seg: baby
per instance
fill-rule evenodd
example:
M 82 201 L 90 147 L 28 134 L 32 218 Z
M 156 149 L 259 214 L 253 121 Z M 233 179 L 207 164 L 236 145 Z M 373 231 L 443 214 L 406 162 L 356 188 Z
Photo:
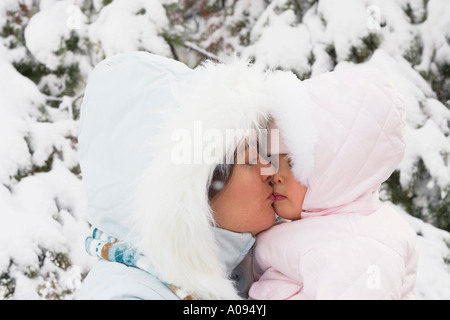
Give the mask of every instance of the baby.
M 274 205 L 276 213 L 287 220 L 258 235 L 254 259 L 256 272 L 260 279 L 252 285 L 249 294 L 252 299 L 413 299 L 417 265 L 416 236 L 413 230 L 393 208 L 379 201 L 378 188 L 391 175 L 402 159 L 405 150 L 404 131 L 404 102 L 394 88 L 379 71 L 367 68 L 356 67 L 341 71 L 332 72 L 298 83 L 304 97 L 305 106 L 310 112 L 288 109 L 279 109 L 273 116 L 281 137 L 279 161 L 279 167 L 272 180 L 275 199 Z

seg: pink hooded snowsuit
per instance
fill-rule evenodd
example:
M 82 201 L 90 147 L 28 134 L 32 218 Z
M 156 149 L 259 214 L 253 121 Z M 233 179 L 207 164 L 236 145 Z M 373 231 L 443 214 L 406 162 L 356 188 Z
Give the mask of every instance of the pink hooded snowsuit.
M 405 147 L 404 134 L 404 102 L 395 89 L 378 70 L 358 67 L 340 71 L 328 73 L 300 83 L 311 110 L 312 120 L 295 118 L 296 110 L 277 110 L 274 115 L 282 139 L 293 161 L 293 173 L 308 189 L 303 205 L 302 220 L 281 223 L 258 235 L 255 251 L 255 269 L 262 277 L 252 285 L 249 296 L 254 299 L 404 299 L 413 298 L 417 265 L 416 236 L 412 229 L 395 210 L 379 201 L 378 190 L 380 185 L 387 180 L 402 159 Z M 309 165 L 304 145 L 313 143 L 312 165 Z

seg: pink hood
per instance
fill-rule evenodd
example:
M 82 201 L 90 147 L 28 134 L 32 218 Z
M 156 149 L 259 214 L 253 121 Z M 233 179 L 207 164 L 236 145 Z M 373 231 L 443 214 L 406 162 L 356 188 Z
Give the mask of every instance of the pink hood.
M 293 171 L 297 179 L 309 188 L 303 204 L 303 218 L 313 215 L 325 215 L 333 213 L 354 211 L 363 212 L 373 212 L 379 208 L 377 189 L 392 173 L 401 161 L 405 149 L 404 132 L 405 128 L 404 117 L 404 102 L 390 82 L 377 70 L 361 67 L 356 67 L 347 70 L 332 72 L 301 82 L 308 97 L 311 108 L 313 129 L 305 129 L 304 120 L 298 119 L 294 122 L 289 118 L 293 111 L 278 110 L 274 117 L 280 128 L 280 133 L 294 161 Z M 313 170 L 305 168 L 304 158 L 305 144 L 314 144 Z

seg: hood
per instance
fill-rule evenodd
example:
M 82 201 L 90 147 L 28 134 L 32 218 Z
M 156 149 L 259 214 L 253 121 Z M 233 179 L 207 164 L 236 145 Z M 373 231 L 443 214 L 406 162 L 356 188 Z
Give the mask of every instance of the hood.
M 295 101 L 301 101 L 297 88 L 298 80 L 292 73 L 278 72 L 265 72 L 262 68 L 237 61 L 227 65 L 208 63 L 193 70 L 178 62 L 146 53 L 132 53 L 109 58 L 96 67 L 89 80 L 82 107 L 79 138 L 82 175 L 87 192 L 88 218 L 93 225 L 114 237 L 131 243 L 150 260 L 159 278 L 200 299 L 237 299 L 238 295 L 233 283 L 229 278 L 229 270 L 217 243 L 221 241 L 214 233 L 215 221 L 208 202 L 208 190 L 212 174 L 216 166 L 233 157 L 235 149 L 242 140 L 252 138 L 249 129 L 258 130 L 267 125 L 270 112 L 279 105 L 290 105 Z
M 302 218 L 314 215 L 325 215 L 344 211 L 373 212 L 379 207 L 378 190 L 381 184 L 388 179 L 403 158 L 405 147 L 404 135 L 405 125 L 404 101 L 390 82 L 377 70 L 364 67 L 353 67 L 345 70 L 327 73 L 302 82 L 303 89 L 307 94 L 312 113 L 310 118 L 288 118 L 296 111 L 277 110 L 274 117 L 280 129 L 280 133 L 291 155 L 293 162 L 293 172 L 297 179 L 309 188 L 304 200 Z M 299 147 L 305 144 L 314 143 L 313 169 L 306 173 L 302 162 L 303 152 Z M 302 126 L 312 124 L 315 132 L 312 134 Z M 311 137 L 310 141 L 305 141 L 305 137 Z
M 115 238 L 123 239 L 130 233 L 131 225 L 123 222 L 129 219 L 132 206 L 133 188 L 151 158 L 151 154 L 147 148 L 148 138 L 154 136 L 159 132 L 164 113 L 179 108 L 173 98 L 173 90 L 181 90 L 182 85 L 192 76 L 192 70 L 183 64 L 158 56 L 140 52 L 118 55 L 105 60 L 98 65 L 90 75 L 81 108 L 80 127 L 78 136 L 80 163 L 82 177 L 86 191 L 88 208 L 87 216 L 90 223 Z

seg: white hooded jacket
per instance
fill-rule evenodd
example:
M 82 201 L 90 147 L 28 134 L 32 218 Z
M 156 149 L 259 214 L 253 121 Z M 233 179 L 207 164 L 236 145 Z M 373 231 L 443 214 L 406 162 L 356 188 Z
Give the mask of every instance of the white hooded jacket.
M 299 82 L 292 73 L 277 72 L 272 73 L 238 62 L 227 65 L 207 64 L 193 70 L 181 63 L 143 52 L 118 55 L 107 59 L 98 65 L 90 77 L 82 107 L 79 137 L 81 170 L 87 193 L 88 219 L 92 225 L 115 238 L 133 243 L 151 261 L 157 274 L 150 275 L 141 270 L 111 262 L 99 261 L 85 281 L 79 299 L 137 298 L 142 299 L 174 299 L 178 298 L 161 282 L 170 284 L 199 299 L 239 299 L 234 281 L 230 279 L 231 272 L 242 260 L 254 241 L 250 234 L 239 234 L 216 229 L 207 194 L 212 174 L 217 164 L 233 154 L 239 142 L 246 137 L 246 130 L 262 128 L 266 123 L 272 109 L 281 104 L 302 104 L 303 93 L 296 89 Z M 232 138 L 224 141 L 224 153 L 204 148 L 208 145 L 207 130 Z M 184 154 L 180 159 L 177 147 L 185 148 L 187 140 L 180 144 L 180 138 L 191 137 Z

